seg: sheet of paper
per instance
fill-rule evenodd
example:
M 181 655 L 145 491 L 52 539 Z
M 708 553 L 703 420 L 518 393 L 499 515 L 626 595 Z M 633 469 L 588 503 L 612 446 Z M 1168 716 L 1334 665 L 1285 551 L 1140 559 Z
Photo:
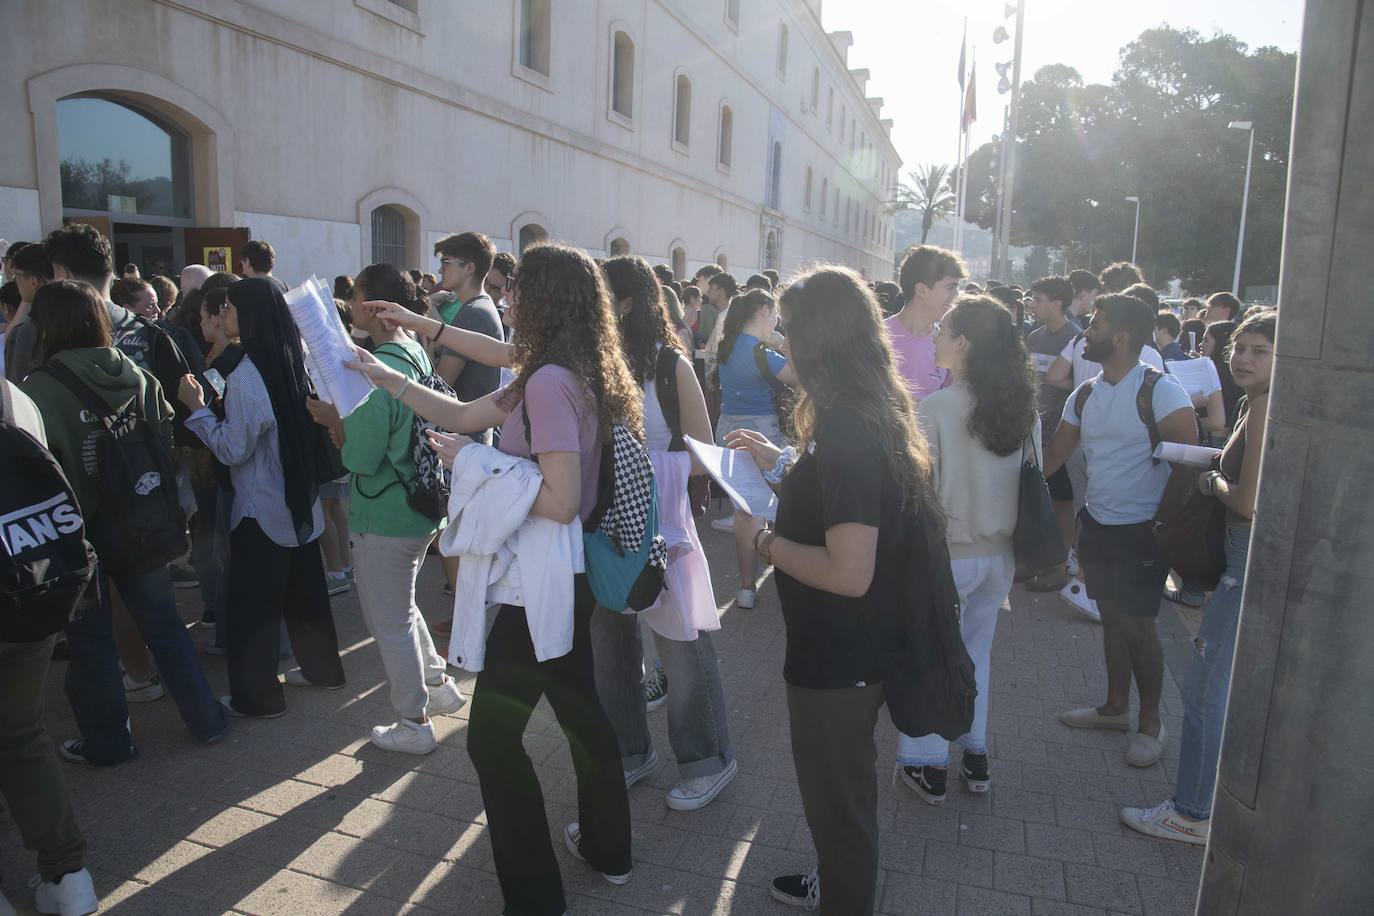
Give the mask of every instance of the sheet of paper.
M 1220 454 L 1221 450 L 1202 446 L 1194 446 L 1171 442 L 1161 442 L 1154 451 L 1154 457 L 1163 461 L 1199 468 L 1207 469 L 1212 467 L 1214 459 Z
M 1166 368 L 1183 386 L 1190 396 L 1207 395 L 1220 388 L 1220 380 L 1215 366 L 1209 357 L 1193 359 L 1167 361 Z
M 772 520 L 776 518 L 777 498 L 748 452 L 722 448 L 685 437 L 687 447 L 712 477 L 724 490 L 738 510 L 745 512 L 752 516 Z
M 313 276 L 286 294 L 285 299 L 303 340 L 307 370 L 321 399 L 333 404 L 341 416 L 348 416 L 375 388 L 371 381 L 360 372 L 345 368 L 344 363 L 356 359 L 356 353 L 347 331 L 339 319 L 330 291 L 318 277 Z

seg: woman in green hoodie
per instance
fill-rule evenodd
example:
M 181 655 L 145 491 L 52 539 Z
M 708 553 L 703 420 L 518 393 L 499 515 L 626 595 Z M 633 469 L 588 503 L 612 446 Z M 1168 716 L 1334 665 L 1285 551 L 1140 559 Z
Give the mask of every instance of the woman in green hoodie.
M 123 412 L 136 398 L 141 412 L 171 450 L 173 413 L 157 381 L 112 345 L 109 312 L 96 289 L 81 281 L 65 280 L 46 284 L 36 293 L 32 315 L 37 368 L 21 386 L 42 412 L 50 448 L 71 483 L 88 529 L 101 513 L 101 439 L 109 435 L 102 421 L 86 408 L 81 396 L 49 370 L 64 367 L 113 413 Z M 135 756 L 122 677 L 113 640 L 107 582 L 113 580 L 156 663 L 164 685 L 173 698 L 193 738 L 207 743 L 222 736 L 227 716 L 210 689 L 192 641 L 179 618 L 166 566 L 147 573 L 108 574 L 101 569 L 100 604 L 66 627 L 72 655 L 66 677 L 66 692 L 82 737 L 63 742 L 58 751 L 69 761 L 113 766 Z
M 340 441 L 342 461 L 352 473 L 349 522 L 359 598 L 365 622 L 380 651 L 389 682 L 391 703 L 400 717 L 396 724 L 372 728 L 370 741 L 378 747 L 403 753 L 430 754 L 439 743 L 429 715 L 455 713 L 465 701 L 454 680 L 445 674 L 445 659 L 437 652 L 427 626 L 415 603 L 415 578 L 438 528 L 437 522 L 411 508 L 406 495 L 415 485 L 417 470 L 412 454 L 414 412 L 399 400 L 375 392 L 341 420 L 333 406 L 317 399 L 306 403 L 313 417 Z M 408 275 L 389 264 L 372 264 L 356 276 L 350 298 L 355 326 L 373 340 L 375 357 L 414 383 L 434 371 L 424 348 L 404 329 L 386 326 L 372 311 L 360 307 L 365 300 L 389 301 L 423 315 L 429 304 Z

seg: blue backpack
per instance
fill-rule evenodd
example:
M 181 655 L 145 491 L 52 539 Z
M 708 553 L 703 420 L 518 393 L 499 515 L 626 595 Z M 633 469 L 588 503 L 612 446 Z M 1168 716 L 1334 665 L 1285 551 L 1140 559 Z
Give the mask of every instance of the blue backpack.
M 659 531 L 658 500 L 652 465 L 643 443 L 621 424 L 614 424 L 601 452 L 597 500 L 592 513 L 583 524 L 585 573 L 598 605 L 615 613 L 632 614 L 645 610 L 657 600 L 664 587 L 667 559 L 666 543 Z M 522 402 L 522 415 L 527 441 L 531 441 L 529 415 Z

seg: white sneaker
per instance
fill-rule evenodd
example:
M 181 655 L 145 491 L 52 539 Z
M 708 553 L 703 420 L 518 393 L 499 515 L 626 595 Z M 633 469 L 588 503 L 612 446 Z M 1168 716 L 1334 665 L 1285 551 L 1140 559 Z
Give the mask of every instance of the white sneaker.
M 1075 548 L 1071 546 L 1068 551 L 1066 563 L 1066 570 L 1069 576 L 1077 578 L 1080 574 L 1080 569 Z
M 586 863 L 585 859 L 579 850 L 580 836 L 580 827 L 579 822 L 572 822 L 565 827 L 564 835 L 565 845 L 575 858 Z M 617 875 L 600 872 L 609 883 L 616 885 L 624 885 L 630 880 L 633 870 Z
M 710 528 L 716 531 L 723 532 L 734 532 L 734 515 L 728 516 L 714 520 L 710 524 Z
M 710 803 L 736 776 L 738 769 L 737 762 L 732 759 L 723 770 L 716 774 L 686 779 L 667 793 L 666 802 L 670 809 L 678 811 L 692 811 L 701 809 Z
M 624 771 L 625 783 L 627 790 L 653 773 L 658 767 L 660 762 L 655 750 L 651 748 L 643 763 L 637 769 Z
M 1162 722 L 1157 737 L 1148 735 L 1141 732 L 1132 732 L 1127 734 L 1125 759 L 1128 764 L 1135 767 L 1149 767 L 1157 763 L 1162 755 L 1162 751 L 1169 735 Z
M 79 871 L 66 874 L 55 882 L 44 882 L 39 875 L 30 880 L 30 885 L 35 888 L 34 909 L 40 914 L 59 914 L 63 916 L 86 916 L 99 910 L 99 902 L 94 889 L 92 875 L 84 868 Z
M 1070 580 L 1058 593 L 1061 600 L 1067 604 L 1083 616 L 1095 622 L 1101 622 L 1101 616 L 1096 602 L 1088 597 L 1085 586 L 1076 576 Z
M 347 572 L 342 571 L 338 572 L 326 572 L 327 593 L 331 597 L 348 591 L 352 584 L 352 580 Z
M 144 703 L 156 701 L 164 696 L 164 690 L 161 684 L 159 675 L 154 673 L 147 682 L 141 682 L 131 679 L 127 674 L 123 674 L 123 684 L 127 702 L 136 703 Z
M 418 723 L 405 718 L 392 725 L 372 727 L 370 738 L 372 744 L 385 750 L 418 755 L 424 755 L 432 752 L 439 746 L 432 722 Z
M 287 670 L 283 675 L 283 680 L 286 685 L 297 687 L 317 687 L 328 690 L 337 690 L 342 688 L 344 684 L 330 686 L 317 684 L 307 679 L 300 668 L 296 667 Z
M 754 609 L 756 600 L 756 589 L 741 589 L 737 594 L 735 605 L 739 608 L 744 609 Z
M 1209 821 L 1196 819 L 1183 815 L 1177 811 L 1172 800 L 1167 800 L 1150 809 L 1127 807 L 1120 810 L 1120 819 L 1125 825 L 1139 832 L 1150 836 L 1198 845 L 1206 845 L 1209 829 Z
M 439 685 L 427 685 L 428 697 L 427 711 L 429 715 L 451 715 L 455 713 L 465 705 L 466 700 L 455 681 L 449 675 L 444 675 L 443 680 Z

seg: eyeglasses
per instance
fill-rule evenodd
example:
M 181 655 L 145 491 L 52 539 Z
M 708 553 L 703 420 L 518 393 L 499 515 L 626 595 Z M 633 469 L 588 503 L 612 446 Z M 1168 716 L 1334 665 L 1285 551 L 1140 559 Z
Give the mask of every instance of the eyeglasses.
M 457 265 L 461 266 L 462 264 L 469 263 L 457 258 L 449 257 L 441 257 L 439 259 L 441 267 L 451 265 Z
M 512 273 L 507 278 L 505 284 L 505 291 L 510 292 L 514 290 L 516 282 L 516 274 Z

